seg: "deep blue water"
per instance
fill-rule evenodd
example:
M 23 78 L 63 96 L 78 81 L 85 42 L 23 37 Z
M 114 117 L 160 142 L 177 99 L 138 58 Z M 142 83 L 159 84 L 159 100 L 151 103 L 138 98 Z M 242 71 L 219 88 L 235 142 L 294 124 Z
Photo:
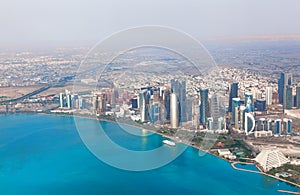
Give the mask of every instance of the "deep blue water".
M 180 156 L 169 164 L 160 168 L 148 171 L 137 172 L 121 170 L 110 166 L 97 159 L 83 144 L 76 130 L 73 117 L 67 117 L 44 115 L 32 115 L 21 114 L 15 115 L 0 116 L 0 194 L 156 194 L 184 194 L 265 194 L 277 194 L 278 189 L 297 191 L 297 188 L 283 182 L 262 175 L 234 170 L 229 163 L 211 155 L 199 156 L 197 150 L 190 147 Z M 101 122 L 107 134 L 119 144 L 134 150 L 150 150 L 160 146 L 163 139 L 160 135 L 153 134 L 146 137 L 133 136 L 123 131 L 115 123 Z M 79 119 L 95 123 L 100 123 L 89 119 Z

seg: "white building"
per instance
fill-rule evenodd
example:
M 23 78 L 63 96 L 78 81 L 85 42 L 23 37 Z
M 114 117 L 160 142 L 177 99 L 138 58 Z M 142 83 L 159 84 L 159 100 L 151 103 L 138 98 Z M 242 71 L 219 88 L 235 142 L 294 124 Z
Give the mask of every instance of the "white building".
M 272 87 L 266 87 L 266 103 L 267 105 L 271 105 L 272 103 L 272 98 L 273 92 Z
M 275 148 L 269 148 L 261 151 L 259 155 L 254 159 L 263 169 L 264 171 L 268 171 L 272 169 L 272 168 L 276 168 L 281 166 L 289 162 L 290 162 L 289 159 L 284 156 L 284 154 L 277 149 Z

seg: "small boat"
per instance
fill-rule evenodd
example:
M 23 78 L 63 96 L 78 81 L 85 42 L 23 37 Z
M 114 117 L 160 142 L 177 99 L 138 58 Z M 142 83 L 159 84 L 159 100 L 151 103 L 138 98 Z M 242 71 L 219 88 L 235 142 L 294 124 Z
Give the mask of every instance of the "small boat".
M 169 140 L 163 140 L 163 143 L 171 146 L 175 146 L 176 144 L 176 143 Z

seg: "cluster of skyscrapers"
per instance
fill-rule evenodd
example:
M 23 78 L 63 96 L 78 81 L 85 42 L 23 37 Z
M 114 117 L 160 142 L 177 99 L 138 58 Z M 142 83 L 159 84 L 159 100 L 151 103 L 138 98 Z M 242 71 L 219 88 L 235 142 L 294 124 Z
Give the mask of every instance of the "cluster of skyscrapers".
M 288 134 L 292 133 L 292 119 L 284 118 L 283 115 L 284 110 L 290 110 L 294 108 L 300 108 L 300 87 L 292 84 L 292 74 L 281 73 L 278 82 L 278 89 L 277 94 L 274 92 L 272 87 L 266 87 L 265 92 L 265 99 L 258 99 L 254 100 L 252 92 L 246 92 L 243 94 L 238 95 L 239 87 L 239 83 L 231 83 L 229 91 L 229 101 L 228 112 L 231 113 L 231 123 L 235 129 L 244 130 L 242 131 L 250 132 L 254 130 L 261 131 L 270 131 L 274 134 Z M 282 114 L 275 117 L 274 115 L 269 117 L 266 112 L 267 111 L 267 107 L 272 106 L 273 102 L 277 102 L 283 106 Z M 256 117 L 256 112 L 259 112 L 261 116 L 265 113 L 267 117 L 263 118 Z M 255 120 L 250 120 L 251 117 Z M 253 121 L 256 121 L 254 126 Z M 278 96 L 278 101 L 276 100 Z
M 140 89 L 139 96 L 131 100 L 132 104 L 132 108 L 140 113 L 141 122 L 147 122 L 164 124 L 169 123 L 171 128 L 178 128 L 181 122 L 186 122 L 190 116 L 187 111 L 187 105 L 188 103 L 186 97 L 186 84 L 185 80 L 171 79 L 171 87 L 167 87 L 163 86 L 159 87 L 144 87 Z M 135 103 L 138 102 L 138 104 Z
M 295 85 L 293 85 L 292 74 L 288 73 L 282 73 L 281 72 L 280 77 L 278 80 L 278 95 L 279 103 L 282 104 L 284 109 L 289 110 L 293 108 L 291 107 L 295 107 L 300 108 L 300 86 L 296 86 L 296 93 L 297 94 L 293 95 L 293 90 L 294 92 Z
M 186 92 L 186 80 L 172 79 L 170 82 L 170 86 L 150 87 L 144 87 L 140 89 L 139 95 L 131 99 L 132 108 L 139 113 L 141 122 L 146 122 L 155 123 L 163 125 L 169 125 L 170 128 L 176 129 L 180 127 L 191 127 L 195 129 L 222 130 L 226 129 L 226 126 L 224 116 L 217 114 L 213 115 L 212 108 L 219 106 L 217 97 L 215 100 L 213 105 L 213 98 L 209 98 L 209 89 L 200 89 L 196 97 L 187 97 Z
M 82 98 L 81 98 L 76 94 L 74 95 L 69 92 L 71 91 L 65 90 L 65 93 L 60 93 L 59 97 L 60 107 L 61 109 L 65 108 L 70 109 L 81 109 L 82 107 Z

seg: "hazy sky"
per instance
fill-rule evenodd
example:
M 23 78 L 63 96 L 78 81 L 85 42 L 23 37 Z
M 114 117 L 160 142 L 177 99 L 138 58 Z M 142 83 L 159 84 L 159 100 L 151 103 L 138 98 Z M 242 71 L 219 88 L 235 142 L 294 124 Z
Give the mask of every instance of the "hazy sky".
M 271 34 L 300 34 L 300 0 L 105 0 L 0 0 L 0 44 L 26 42 L 49 41 L 67 42 L 76 41 L 96 41 L 100 40 L 114 32 L 127 28 L 143 25 L 164 25 L 174 27 L 186 32 L 197 38 L 234 35 Z

